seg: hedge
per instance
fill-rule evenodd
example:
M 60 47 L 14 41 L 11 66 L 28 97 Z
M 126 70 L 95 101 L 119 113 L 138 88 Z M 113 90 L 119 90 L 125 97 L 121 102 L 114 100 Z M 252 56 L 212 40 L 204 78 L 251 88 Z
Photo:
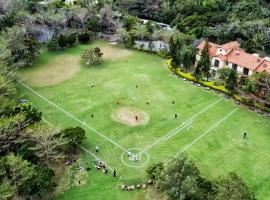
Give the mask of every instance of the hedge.
M 188 73 L 182 72 L 180 68 L 176 68 L 175 73 L 178 75 L 191 81 L 196 82 L 206 87 L 208 87 L 218 91 L 220 91 L 231 96 L 235 99 L 246 105 L 250 106 L 254 106 L 259 109 L 264 111 L 269 112 L 270 110 L 270 109 L 267 108 L 263 106 L 252 101 L 253 102 L 249 102 L 247 99 L 235 94 L 232 94 L 230 90 L 226 89 L 224 85 L 221 85 L 217 86 L 213 81 L 209 81 L 209 82 L 196 79 L 191 73 Z M 173 66 L 172 68 L 171 63 L 172 59 L 168 59 L 167 62 L 168 67 L 172 72 L 173 70 Z

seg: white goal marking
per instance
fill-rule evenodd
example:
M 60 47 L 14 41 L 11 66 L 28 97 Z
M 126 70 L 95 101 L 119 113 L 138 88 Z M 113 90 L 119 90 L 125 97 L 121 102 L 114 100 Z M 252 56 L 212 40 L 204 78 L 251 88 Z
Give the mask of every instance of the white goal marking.
M 224 99 L 222 98 L 221 98 L 211 104 L 205 108 L 201 110 L 201 111 L 189 118 L 184 122 L 180 125 L 174 129 L 170 131 L 160 138 L 154 142 L 154 143 L 147 147 L 139 153 L 142 153 L 153 147 L 155 145 L 156 145 L 165 139 L 165 140 L 170 138 L 179 132 L 180 131 L 184 129 L 182 127 L 184 126 L 185 129 L 187 123 L 192 122 L 192 118 L 193 119 L 205 112 L 218 103 L 222 100 Z M 171 134 L 171 137 L 170 136 Z
M 226 120 L 238 110 L 240 108 L 237 108 L 235 109 L 227 115 L 212 126 L 208 129 L 192 142 L 182 149 L 181 151 L 177 152 L 175 156 L 169 160 L 164 164 L 165 166 L 169 163 L 177 156 L 187 150 L 200 140 L 207 134 L 219 125 L 224 121 Z
M 120 148 L 121 149 L 126 152 L 128 152 L 127 150 L 120 145 L 109 138 L 98 131 L 92 127 L 86 124 L 70 113 L 66 111 L 62 108 L 57 105 L 53 102 L 48 99 L 37 92 L 25 84 L 20 81 L 17 82 L 38 96 L 56 108 L 64 113 L 68 116 L 84 126 L 95 133 L 109 141 L 113 144 Z

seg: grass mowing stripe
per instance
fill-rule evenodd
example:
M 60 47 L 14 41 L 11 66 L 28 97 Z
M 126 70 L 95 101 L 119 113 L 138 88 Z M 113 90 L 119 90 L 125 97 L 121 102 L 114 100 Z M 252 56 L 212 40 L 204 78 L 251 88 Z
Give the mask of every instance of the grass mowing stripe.
M 126 152 L 128 152 L 128 150 L 127 150 L 117 143 L 112 140 L 95 129 L 90 126 L 89 126 L 70 113 L 66 111 L 51 101 L 34 90 L 25 84 L 20 81 L 17 82 L 22 85 L 24 87 L 32 92 L 41 98 L 46 101 L 53 106 L 64 113 L 68 116 L 84 126 L 95 133 L 109 141 L 121 149 Z
M 206 111 L 218 103 L 222 100 L 224 99 L 222 98 L 219 99 L 202 110 L 196 114 L 189 118 L 179 126 L 174 129 L 171 131 L 167 133 L 163 136 L 154 142 L 154 143 L 147 147 L 139 153 L 143 153 L 154 146 L 155 145 L 159 143 L 163 140 L 167 138 L 170 134 L 174 134 L 172 136 L 176 134 L 180 131 L 182 130 L 181 126 L 185 126 L 185 124 L 189 122 L 193 119 Z M 170 138 L 169 136 L 168 140 Z
M 237 108 L 235 109 L 223 118 L 220 120 L 215 124 L 208 129 L 196 139 L 191 143 L 189 144 L 185 147 L 179 152 L 176 155 L 176 156 L 187 150 L 191 147 L 201 139 L 212 130 L 218 126 L 220 124 L 227 119 L 236 112 L 239 108 Z M 164 164 L 165 166 L 172 161 L 175 156 L 173 158 L 169 160 Z

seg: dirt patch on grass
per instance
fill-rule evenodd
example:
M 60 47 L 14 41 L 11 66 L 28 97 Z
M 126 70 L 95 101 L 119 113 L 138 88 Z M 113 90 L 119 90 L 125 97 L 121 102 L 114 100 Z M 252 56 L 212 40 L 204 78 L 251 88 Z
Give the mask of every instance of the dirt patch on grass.
M 24 81 L 33 86 L 49 86 L 58 84 L 70 79 L 79 71 L 80 67 L 80 56 L 60 55 L 50 60 L 45 64 L 35 69 L 35 67 L 32 71 L 28 71 L 25 73 L 23 73 L 22 77 Z
M 104 59 L 115 60 L 127 57 L 131 55 L 133 53 L 130 50 L 118 48 L 110 46 L 103 46 L 105 47 L 101 47 L 101 50 L 103 54 L 103 57 Z
M 150 118 L 150 117 L 146 112 L 141 110 L 137 108 L 131 107 L 123 107 L 125 108 L 120 108 L 116 110 L 111 114 L 111 118 L 115 121 L 129 126 L 136 126 L 143 125 L 147 124 Z

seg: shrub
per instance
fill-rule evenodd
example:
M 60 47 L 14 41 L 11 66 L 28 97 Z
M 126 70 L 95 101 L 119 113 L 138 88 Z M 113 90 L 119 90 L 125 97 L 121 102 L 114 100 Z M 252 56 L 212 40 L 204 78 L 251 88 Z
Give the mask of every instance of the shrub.
M 93 40 L 94 34 L 92 32 L 88 31 L 82 31 L 84 32 L 80 32 L 78 35 L 78 41 L 81 43 L 87 43 Z
M 53 38 L 47 42 L 46 47 L 47 47 L 49 51 L 55 51 L 59 49 L 60 48 L 58 40 L 59 39 L 55 36 L 53 36 Z
M 70 32 L 72 33 L 68 33 L 65 38 L 65 41 L 68 46 L 71 46 L 75 44 L 77 39 L 77 34 L 74 32 Z
M 164 168 L 164 166 L 162 162 L 158 162 L 160 163 L 155 163 L 148 166 L 146 170 L 148 177 L 153 180 L 157 179 L 161 172 Z
M 100 63 L 101 61 L 102 56 L 103 54 L 99 48 L 97 47 L 89 49 L 84 52 L 83 53 L 81 56 L 83 60 L 84 60 L 87 65 L 95 65 Z

